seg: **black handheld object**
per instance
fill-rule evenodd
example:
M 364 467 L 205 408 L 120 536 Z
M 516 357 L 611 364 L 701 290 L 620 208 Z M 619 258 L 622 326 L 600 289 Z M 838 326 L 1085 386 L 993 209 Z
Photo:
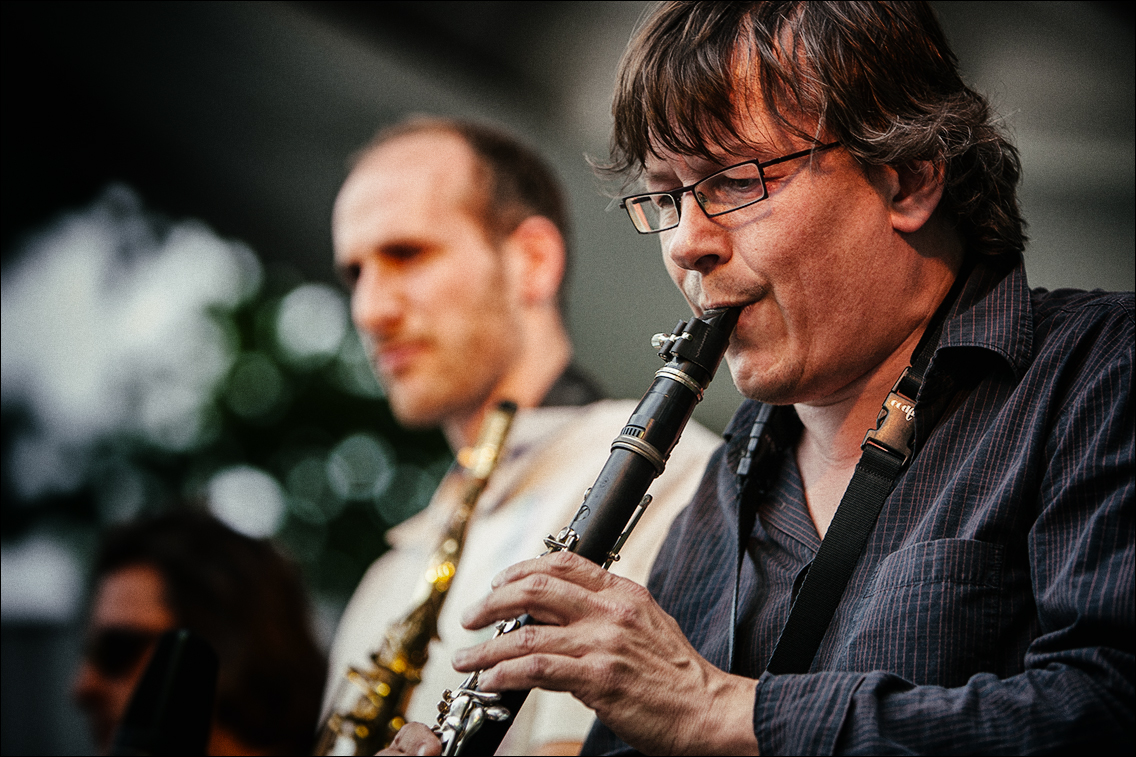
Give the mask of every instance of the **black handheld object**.
M 202 638 L 185 628 L 168 631 L 160 637 L 150 662 L 132 697 L 129 707 L 117 731 L 110 751 L 111 755 L 204 755 L 209 741 L 218 670 L 218 658 L 211 646 Z
M 738 307 L 709 310 L 688 323 L 680 321 L 674 333 L 656 336 L 660 356 L 666 361 L 618 437 L 613 441 L 610 456 L 569 527 L 561 534 L 560 541 L 545 541 L 552 548 L 568 549 L 592 561 L 605 566 L 611 562 L 626 536 L 628 525 L 654 479 L 662 473 L 667 459 L 721 362 L 740 314 Z M 528 695 L 528 691 L 502 692 L 495 704 L 509 714 L 506 718 L 486 718 L 463 740 L 457 753 L 475 755 L 494 754 Z M 516 619 L 514 628 L 536 622 L 526 615 Z
M 570 527 L 582 535 L 574 552 L 594 562 L 603 564 L 653 480 L 662 473 L 667 459 L 714 375 L 725 352 L 740 313 L 737 307 L 707 311 L 702 317 L 679 323 L 673 334 L 659 336 L 659 355 L 666 361 L 618 437 L 613 442 L 610 456 Z

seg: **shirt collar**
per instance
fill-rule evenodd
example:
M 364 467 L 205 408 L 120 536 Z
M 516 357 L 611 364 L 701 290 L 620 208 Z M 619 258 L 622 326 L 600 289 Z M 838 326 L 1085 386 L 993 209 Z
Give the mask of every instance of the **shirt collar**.
M 592 378 L 576 366 L 570 364 L 559 377 L 546 394 L 540 407 L 582 406 L 601 400 L 605 398 L 603 392 Z
M 982 349 L 999 356 L 1020 380 L 1031 362 L 1034 334 L 1032 305 L 1023 262 L 1019 256 L 1010 267 L 994 259 L 980 258 L 944 324 L 943 333 L 927 374 L 935 372 L 937 362 L 942 367 L 947 352 L 959 349 Z

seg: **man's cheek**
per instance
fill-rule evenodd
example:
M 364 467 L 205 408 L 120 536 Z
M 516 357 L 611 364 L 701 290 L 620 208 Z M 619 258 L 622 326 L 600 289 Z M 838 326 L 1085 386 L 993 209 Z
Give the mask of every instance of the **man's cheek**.
M 669 276 L 682 291 L 682 281 L 688 271 L 676 265 L 673 261 L 669 253 L 668 236 L 671 232 L 663 232 L 660 236 L 662 261 Z
M 745 364 L 740 355 L 732 355 L 729 351 L 726 356 L 726 362 L 729 369 L 731 378 L 738 392 L 747 397 L 752 396 L 746 392 L 752 390 L 752 377 L 745 373 Z
M 698 274 L 675 265 L 668 260 L 666 266 L 668 274 L 695 313 L 695 305 L 700 298 L 700 280 Z

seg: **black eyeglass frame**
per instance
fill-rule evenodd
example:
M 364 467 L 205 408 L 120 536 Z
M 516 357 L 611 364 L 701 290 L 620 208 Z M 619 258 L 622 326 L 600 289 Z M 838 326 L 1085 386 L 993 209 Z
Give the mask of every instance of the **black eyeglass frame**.
M 721 216 L 753 205 L 769 197 L 764 172 L 765 168 L 825 151 L 839 145 L 839 142 L 831 142 L 765 161 L 753 160 L 744 161 L 722 168 L 690 185 L 667 191 L 638 193 L 620 198 L 617 206 L 626 211 L 636 231 L 641 234 L 652 234 L 677 228 L 681 221 L 682 196 L 687 192 L 691 192 L 702 211 L 710 218 Z M 746 165 L 754 165 L 758 170 L 758 177 L 761 183 L 762 196 L 736 207 L 713 213 L 708 211 L 699 195 L 695 190 L 698 186 L 724 173 Z M 676 218 L 674 223 L 659 229 L 641 230 L 635 220 L 628 203 L 636 200 L 667 195 L 672 199 L 676 212 Z

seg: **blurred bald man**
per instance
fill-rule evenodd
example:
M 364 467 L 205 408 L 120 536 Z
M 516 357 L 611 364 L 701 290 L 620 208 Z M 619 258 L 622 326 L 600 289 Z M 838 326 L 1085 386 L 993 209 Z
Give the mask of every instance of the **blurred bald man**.
M 465 678 L 451 669 L 452 652 L 487 636 L 460 628 L 460 611 L 489 591 L 492 577 L 513 562 L 542 552 L 542 538 L 567 524 L 608 456 L 609 446 L 631 414 L 634 402 L 606 400 L 584 373 L 572 365 L 572 347 L 562 319 L 562 288 L 568 263 L 567 218 L 563 194 L 552 172 L 532 150 L 497 129 L 461 121 L 416 118 L 381 133 L 360 157 L 338 196 L 332 221 L 336 263 L 351 290 L 353 321 L 372 352 L 374 368 L 396 417 L 409 428 L 440 427 L 455 452 L 473 443 L 485 414 L 501 400 L 515 401 L 520 408 L 491 484 L 480 499 L 468 530 L 464 553 L 439 621 L 439 634 L 408 712 L 409 720 L 435 721 L 440 694 Z M 364 670 L 389 625 L 413 607 L 412 593 L 458 499 L 452 473 L 423 512 L 387 533 L 392 548 L 370 568 L 348 605 L 332 646 L 324 714 L 330 714 L 332 696 L 351 665 Z M 651 492 L 656 497 L 613 570 L 642 584 L 674 516 L 689 502 L 718 437 L 692 423 Z M 566 694 L 536 692 L 529 700 L 499 754 L 576 754 L 592 720 L 592 712 Z

